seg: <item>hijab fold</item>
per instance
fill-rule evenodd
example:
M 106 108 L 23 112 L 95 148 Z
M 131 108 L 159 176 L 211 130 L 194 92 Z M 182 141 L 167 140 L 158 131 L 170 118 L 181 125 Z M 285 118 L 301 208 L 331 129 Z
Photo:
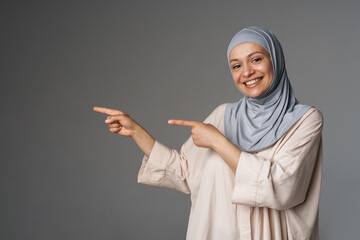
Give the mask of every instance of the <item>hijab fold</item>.
M 230 69 L 231 67 L 229 60 L 229 56 L 232 49 L 240 43 L 249 42 L 257 43 L 266 49 L 270 54 L 272 62 L 274 74 L 273 80 L 268 90 L 259 97 L 253 98 L 246 95 L 237 102 L 227 104 L 225 109 L 224 118 L 224 122 L 225 136 L 235 145 L 239 147 L 242 151 L 251 152 L 256 152 L 267 148 L 274 144 L 290 127 L 302 117 L 311 106 L 304 105 L 298 102 L 295 96 L 286 72 L 284 55 L 280 43 L 272 32 L 263 27 L 255 26 L 251 26 L 239 31 L 233 38 L 228 46 L 227 57 Z

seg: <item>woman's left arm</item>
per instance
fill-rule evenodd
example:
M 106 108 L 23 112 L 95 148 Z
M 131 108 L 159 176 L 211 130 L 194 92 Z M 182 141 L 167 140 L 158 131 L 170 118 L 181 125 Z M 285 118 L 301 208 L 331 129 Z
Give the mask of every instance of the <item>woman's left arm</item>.
M 181 120 L 175 120 L 173 119 L 168 121 L 169 124 L 176 125 L 191 127 L 192 138 L 195 145 L 199 147 L 210 148 L 214 150 L 218 153 L 234 172 L 236 171 L 237 162 L 242 151 L 237 147 L 231 143 L 228 139 L 211 124 L 202 122 L 195 121 Z
M 239 148 L 230 142 L 224 135 L 220 133 L 215 138 L 214 145 L 213 143 L 212 149 L 216 151 L 232 170 L 233 170 L 235 173 L 237 168 L 240 156 L 241 156 L 242 152 Z

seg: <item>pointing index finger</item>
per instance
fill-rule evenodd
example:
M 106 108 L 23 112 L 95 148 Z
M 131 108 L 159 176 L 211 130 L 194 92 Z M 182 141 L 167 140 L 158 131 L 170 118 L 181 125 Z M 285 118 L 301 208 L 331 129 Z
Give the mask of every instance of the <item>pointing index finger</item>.
M 93 106 L 93 111 L 103 113 L 110 115 L 122 114 L 123 112 L 118 110 L 107 108 L 99 107 L 95 106 L 94 108 Z
M 180 119 L 171 119 L 167 121 L 169 122 L 168 123 L 172 125 L 177 125 L 181 126 L 194 127 L 196 125 L 197 121 L 182 120 Z

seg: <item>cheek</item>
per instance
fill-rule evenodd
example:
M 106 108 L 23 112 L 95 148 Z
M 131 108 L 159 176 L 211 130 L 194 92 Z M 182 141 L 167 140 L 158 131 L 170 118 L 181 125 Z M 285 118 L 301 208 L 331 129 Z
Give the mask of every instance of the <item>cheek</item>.
M 232 76 L 234 82 L 238 82 L 240 79 L 240 74 L 236 72 L 234 72 L 233 71 Z
M 265 65 L 263 71 L 272 78 L 273 76 L 273 69 L 272 64 L 268 63 L 269 64 Z
M 261 65 L 257 67 L 256 70 L 266 75 L 268 75 L 270 73 L 269 70 L 268 66 L 266 65 Z
M 273 80 L 273 76 L 274 77 L 272 69 L 268 72 L 269 79 L 270 85 Z

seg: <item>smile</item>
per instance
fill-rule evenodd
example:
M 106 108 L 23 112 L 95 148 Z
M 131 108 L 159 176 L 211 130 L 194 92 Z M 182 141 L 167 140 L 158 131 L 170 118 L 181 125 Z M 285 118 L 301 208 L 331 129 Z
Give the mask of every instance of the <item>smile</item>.
M 253 84 L 255 87 L 255 84 L 262 80 L 262 77 L 258 77 L 260 78 L 257 78 L 253 80 L 248 81 L 244 83 L 245 85 L 251 87 L 249 86 L 253 87 Z

